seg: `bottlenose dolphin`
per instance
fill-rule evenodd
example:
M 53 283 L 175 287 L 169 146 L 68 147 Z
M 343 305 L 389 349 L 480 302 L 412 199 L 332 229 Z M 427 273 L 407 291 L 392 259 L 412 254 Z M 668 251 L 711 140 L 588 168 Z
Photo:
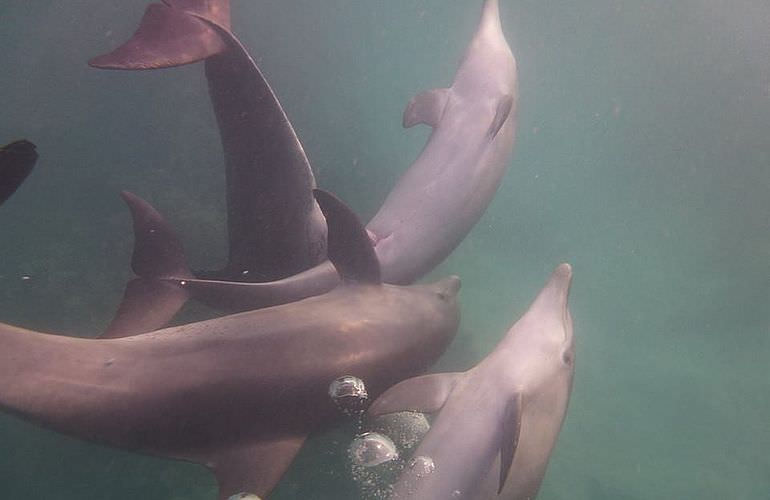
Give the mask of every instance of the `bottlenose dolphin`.
M 38 157 L 35 145 L 27 140 L 19 140 L 0 147 L 0 206 L 16 191 L 33 169 Z
M 535 498 L 565 415 L 571 390 L 574 371 L 574 351 L 572 323 L 567 302 L 572 273 L 569 264 L 561 264 L 555 271 L 528 310 L 511 328 L 494 350 L 476 366 L 463 373 L 432 374 L 404 381 L 389 389 L 375 401 L 367 413 L 373 416 L 408 410 L 437 414 L 428 433 L 414 452 L 412 465 L 406 468 L 394 486 L 392 498 L 428 500 L 464 499 L 483 500 L 527 500 Z
M 196 273 L 203 277 L 251 282 L 270 281 L 294 275 L 325 260 L 326 229 L 324 220 L 312 194 L 315 180 L 304 150 L 281 104 L 262 73 L 244 47 L 230 30 L 229 0 L 170 0 L 162 4 L 152 4 L 147 8 L 137 31 L 130 40 L 112 52 L 92 59 L 89 64 L 94 67 L 110 69 L 153 69 L 181 65 L 205 59 L 205 71 L 211 100 L 217 121 L 225 158 L 228 240 L 228 262 L 222 271 Z
M 353 375 L 365 381 L 370 393 L 379 394 L 394 383 L 425 370 L 442 353 L 455 334 L 460 317 L 456 298 L 460 280 L 454 276 L 433 284 L 405 287 L 381 284 L 379 265 L 363 228 L 349 209 L 332 197 L 320 192 L 317 197 L 329 223 L 329 254 L 344 281 L 329 293 L 290 304 L 252 311 L 118 339 L 67 338 L 0 324 L 0 408 L 28 420 L 73 436 L 131 450 L 204 464 L 212 470 L 219 483 L 219 499 L 243 492 L 264 496 L 272 489 L 299 450 L 306 436 L 340 415 L 327 393 L 330 382 L 342 375 Z M 153 260 L 174 259 L 173 249 L 162 242 L 163 230 L 155 231 L 153 213 L 145 213 L 140 203 L 132 207 L 138 224 L 136 259 L 151 265 Z
M 430 124 L 434 129 L 423 151 L 402 177 L 367 227 L 382 268 L 383 282 L 407 284 L 415 281 L 445 258 L 460 242 L 478 220 L 492 200 L 510 160 L 515 136 L 517 99 L 517 79 L 516 62 L 502 32 L 499 14 L 498 0 L 485 0 L 479 25 L 450 87 L 423 92 L 411 100 L 404 113 L 403 122 L 407 128 L 417 123 Z M 144 274 L 137 272 L 147 286 L 178 287 L 186 289 L 176 295 L 168 294 L 168 301 L 156 300 L 155 322 L 147 321 L 141 324 L 149 330 L 165 325 L 181 307 L 178 295 L 189 295 L 210 305 L 230 311 L 245 310 L 299 300 L 331 289 L 340 281 L 333 266 L 327 262 L 298 274 L 284 279 L 256 284 L 192 278 L 187 274 L 183 276 Z M 107 56 L 93 60 L 92 64 L 115 67 L 146 67 L 157 52 L 149 50 L 160 36 L 143 36 L 156 10 L 196 26 L 196 30 L 207 25 L 198 21 L 204 17 L 211 26 L 217 23 L 198 9 L 187 9 L 175 1 L 166 6 L 150 5 L 138 31 L 129 43 Z M 116 336 L 140 332 L 111 327 L 105 335 Z M 191 49 L 170 61 L 191 60 L 199 56 L 181 57 L 201 52 Z M 131 307 L 121 306 L 121 313 L 134 317 L 143 313 Z M 115 319 L 121 325 L 127 324 L 120 318 Z

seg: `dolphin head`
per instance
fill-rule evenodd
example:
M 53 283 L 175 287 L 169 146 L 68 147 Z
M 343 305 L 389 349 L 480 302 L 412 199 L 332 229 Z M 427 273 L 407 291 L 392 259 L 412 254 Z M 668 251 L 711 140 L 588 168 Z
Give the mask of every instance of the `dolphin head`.
M 515 323 L 499 346 L 511 368 L 510 374 L 517 381 L 516 386 L 522 385 L 534 389 L 543 383 L 547 383 L 560 373 L 570 377 L 573 371 L 574 351 L 572 319 L 568 309 L 568 298 L 572 275 L 572 270 L 569 264 L 563 263 L 556 268 L 525 314 Z

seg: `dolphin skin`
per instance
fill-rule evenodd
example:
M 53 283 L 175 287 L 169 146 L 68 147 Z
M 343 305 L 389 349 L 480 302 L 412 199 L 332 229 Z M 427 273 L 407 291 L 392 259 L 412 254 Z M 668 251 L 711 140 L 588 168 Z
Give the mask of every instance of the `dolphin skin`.
M 19 187 L 31 172 L 38 158 L 35 145 L 27 140 L 19 140 L 0 147 L 0 205 L 2 205 Z
M 330 255 L 344 281 L 331 292 L 297 302 L 117 339 L 82 339 L 34 332 L 0 323 L 0 408 L 32 422 L 81 438 L 135 451 L 204 464 L 212 470 L 219 482 L 219 500 L 245 491 L 264 497 L 282 476 L 308 434 L 332 422 L 340 414 L 328 395 L 329 382 L 342 375 L 353 375 L 365 381 L 371 394 L 378 394 L 403 378 L 420 373 L 440 356 L 457 331 L 459 314 L 456 298 L 460 280 L 454 276 L 433 284 L 405 287 L 381 284 L 379 267 L 365 231 L 352 212 L 331 196 L 319 191 L 318 199 L 329 223 Z M 148 220 L 137 239 L 161 237 Z M 134 257 L 149 264 L 152 256 L 141 252 Z
M 137 31 L 130 40 L 112 52 L 92 59 L 89 64 L 94 67 L 109 69 L 154 69 L 186 64 L 205 59 L 205 70 L 210 97 L 217 120 L 225 158 L 228 237 L 229 241 L 228 262 L 223 270 L 197 273 L 201 277 L 252 282 L 270 281 L 294 275 L 325 260 L 326 225 L 312 194 L 315 180 L 304 150 L 278 99 L 260 70 L 243 46 L 230 30 L 229 0 L 177 0 L 148 6 Z
M 461 241 L 481 216 L 493 198 L 511 158 L 516 129 L 517 87 L 516 62 L 502 32 L 497 0 L 485 0 L 479 25 L 450 88 L 427 91 L 412 99 L 404 113 L 404 126 L 425 123 L 433 126 L 434 130 L 423 151 L 406 172 L 367 227 L 382 268 L 383 282 L 407 284 L 416 280 L 444 259 Z M 332 289 L 340 280 L 329 261 L 295 275 L 271 282 L 241 284 L 224 280 L 208 280 L 185 276 L 138 274 L 146 283 L 160 279 L 164 288 L 170 290 L 172 286 L 185 287 L 184 293 L 215 307 L 230 311 L 246 310 L 299 300 Z M 157 53 L 145 48 L 161 35 L 144 39 L 142 35 L 153 10 L 174 11 L 173 18 L 200 20 L 200 9 L 189 11 L 173 2 L 168 7 L 150 6 L 136 35 L 126 45 L 109 55 L 94 59 L 90 64 L 102 67 L 149 67 Z M 181 306 L 177 295 L 170 294 L 165 313 L 155 315 L 156 322 L 143 322 L 144 328 L 151 330 L 165 325 Z M 111 328 L 106 335 L 113 336 L 140 332 Z M 185 53 L 168 59 L 175 63 L 194 60 Z M 142 314 L 141 310 L 124 306 L 122 312 L 133 317 Z M 142 50 L 131 48 L 142 41 Z
M 372 416 L 408 410 L 436 414 L 430 430 L 414 452 L 412 465 L 403 472 L 394 487 L 392 499 L 432 500 L 461 499 L 486 500 L 526 500 L 535 499 L 566 412 L 574 371 L 574 351 L 572 323 L 567 302 L 572 273 L 569 264 L 561 264 L 555 271 L 528 310 L 512 327 L 492 352 L 476 366 L 463 373 L 432 374 L 404 381 L 388 390 L 375 401 L 367 413 Z M 426 473 L 426 464 L 431 459 L 435 469 Z

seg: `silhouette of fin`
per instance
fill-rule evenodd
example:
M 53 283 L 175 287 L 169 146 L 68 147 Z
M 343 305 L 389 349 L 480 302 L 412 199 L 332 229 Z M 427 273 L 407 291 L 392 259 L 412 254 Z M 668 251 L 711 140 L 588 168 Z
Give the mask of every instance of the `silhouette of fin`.
M 18 140 L 0 148 L 0 206 L 14 193 L 27 177 L 33 168 L 38 158 L 34 144 L 26 140 Z
M 226 50 L 227 45 L 218 32 L 200 17 L 229 30 L 230 16 L 229 0 L 166 0 L 162 3 L 153 3 L 147 7 L 137 30 L 129 40 L 112 52 L 90 59 L 89 66 L 107 69 L 125 69 L 134 70 L 164 68 L 187 64 L 202 60 Z
M 313 193 L 326 219 L 328 228 L 327 245 L 327 252 L 329 259 L 334 265 L 343 280 L 356 282 L 377 284 L 381 283 L 380 265 L 367 232 L 355 213 L 341 201 L 333 195 L 323 190 L 315 189 Z
M 378 398 L 367 411 L 367 415 L 376 416 L 403 411 L 414 411 L 424 413 L 434 413 L 440 410 L 446 401 L 461 373 L 438 373 L 415 377 L 399 383 L 389 389 Z

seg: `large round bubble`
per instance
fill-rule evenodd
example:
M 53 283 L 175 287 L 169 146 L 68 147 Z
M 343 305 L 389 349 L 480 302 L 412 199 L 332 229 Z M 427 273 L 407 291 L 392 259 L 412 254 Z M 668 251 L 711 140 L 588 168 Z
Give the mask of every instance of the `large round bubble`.
M 365 409 L 369 399 L 367 390 L 363 381 L 356 377 L 347 375 L 337 378 L 329 385 L 329 395 L 338 407 L 345 413 L 351 415 L 360 415 Z
M 367 419 L 366 426 L 367 430 L 381 433 L 391 438 L 402 455 L 408 455 L 421 441 L 430 429 L 430 423 L 424 414 L 415 412 L 406 411 L 402 412 L 387 414 Z
M 349 453 L 351 459 L 355 465 L 370 467 L 394 460 L 398 458 L 398 453 L 395 445 L 391 439 L 384 435 L 374 432 L 367 432 L 355 438 L 350 446 Z

